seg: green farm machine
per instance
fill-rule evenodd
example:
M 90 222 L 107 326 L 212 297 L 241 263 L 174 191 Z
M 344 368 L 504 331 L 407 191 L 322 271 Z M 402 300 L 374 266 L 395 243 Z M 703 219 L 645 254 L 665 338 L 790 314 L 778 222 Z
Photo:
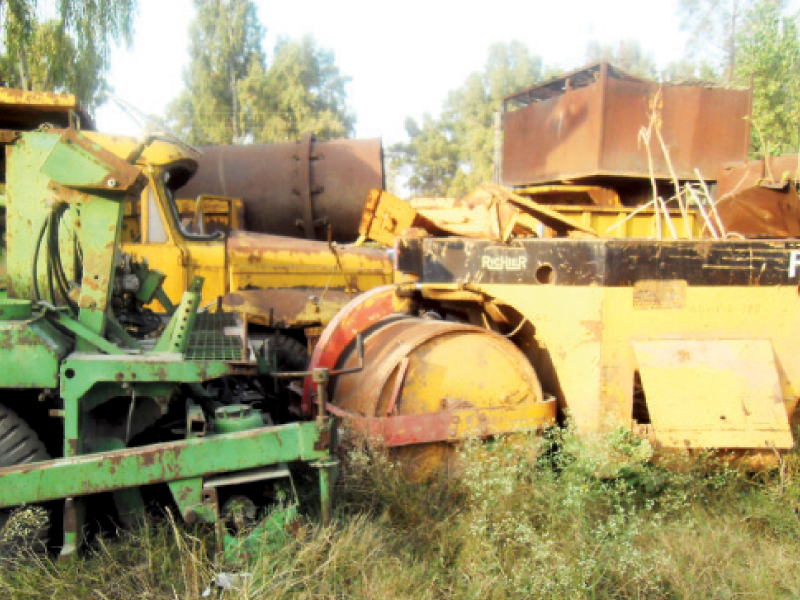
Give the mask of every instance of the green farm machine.
M 113 153 L 72 127 L 61 129 L 42 127 L 38 131 L 6 133 L 6 180 L 0 195 L 5 212 L 4 253 L 6 288 L 0 297 L 0 527 L 17 506 L 41 505 L 49 511 L 54 530 L 63 523 L 63 543 L 57 533 L 50 534 L 65 556 L 80 547 L 93 502 L 107 502 L 122 522 L 145 509 L 148 489 L 164 489 L 185 521 L 217 524 L 219 549 L 230 539 L 224 526 L 226 506 L 238 502 L 284 507 L 270 512 L 276 522 L 296 508 L 289 470 L 290 463 L 302 463 L 318 469 L 322 519 L 330 515 L 330 487 L 335 471 L 333 423 L 324 410 L 324 393 L 318 419 L 274 425 L 269 416 L 266 374 L 276 374 L 269 336 L 248 340 L 247 328 L 234 314 L 199 310 L 203 280 L 196 276 L 172 314 L 157 314 L 144 307 L 162 295 L 163 274 L 119 251 L 125 202 L 140 194 L 147 180 L 134 164 L 148 142 L 124 157 Z

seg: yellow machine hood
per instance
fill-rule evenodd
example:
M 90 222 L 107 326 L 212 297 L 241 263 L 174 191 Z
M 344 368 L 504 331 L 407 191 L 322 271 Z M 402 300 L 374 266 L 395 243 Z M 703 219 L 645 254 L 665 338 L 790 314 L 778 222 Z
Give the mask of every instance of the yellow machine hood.
M 227 242 L 230 279 L 229 292 L 222 301 L 226 309 L 247 313 L 250 320 L 265 325 L 303 326 L 326 321 L 356 294 L 392 282 L 393 270 L 389 254 L 386 250 L 337 244 L 237 231 L 231 234 Z

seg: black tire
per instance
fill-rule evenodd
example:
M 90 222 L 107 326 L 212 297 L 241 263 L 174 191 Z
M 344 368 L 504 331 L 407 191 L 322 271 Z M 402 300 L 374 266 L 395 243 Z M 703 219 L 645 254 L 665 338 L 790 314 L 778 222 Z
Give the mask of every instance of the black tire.
M 0 468 L 10 466 L 35 462 L 49 459 L 50 457 L 44 445 L 36 434 L 24 420 L 7 407 L 0 405 Z
M 15 465 L 31 463 L 49 459 L 50 457 L 43 443 L 27 423 L 13 411 L 0 404 L 0 468 Z M 14 513 L 16 509 L 0 509 L 0 558 L 16 555 L 21 550 L 42 551 L 46 549 L 49 528 L 48 524 L 35 524 L 31 526 L 26 523 L 25 533 L 20 535 L 12 535 L 5 531 L 10 516 Z
M 306 346 L 297 340 L 288 336 L 280 334 L 277 334 L 272 337 L 276 353 L 279 369 L 291 371 L 301 371 L 305 370 L 309 360 L 308 352 Z
M 297 419 L 291 408 L 298 402 L 297 394 L 289 389 L 290 381 L 286 379 L 272 378 L 267 375 L 264 379 L 264 385 L 268 398 L 266 405 L 266 410 L 274 423 L 279 424 L 289 423 Z M 294 338 L 281 334 L 274 334 L 270 336 L 279 372 L 296 372 L 305 370 L 309 361 L 308 353 L 305 345 Z

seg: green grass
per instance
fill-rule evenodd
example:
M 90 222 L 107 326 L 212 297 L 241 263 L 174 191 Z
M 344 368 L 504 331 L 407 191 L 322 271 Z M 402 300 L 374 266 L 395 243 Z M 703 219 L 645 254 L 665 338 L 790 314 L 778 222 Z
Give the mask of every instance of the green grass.
M 579 438 L 569 429 L 544 436 L 518 437 L 490 443 L 470 442 L 460 451 L 460 475 L 419 482 L 407 480 L 404 467 L 393 464 L 381 451 L 352 450 L 341 482 L 334 524 L 322 528 L 309 516 L 281 547 L 268 549 L 240 564 L 214 564 L 210 552 L 214 540 L 207 530 L 179 527 L 169 518 L 149 521 L 137 530 L 99 541 L 88 556 L 63 563 L 23 556 L 0 569 L 0 598 L 197 599 L 222 572 L 233 589 L 224 592 L 212 584 L 211 598 L 364 598 L 385 599 L 628 598 L 633 599 L 800 598 L 800 455 L 786 455 L 781 469 L 752 476 L 704 456 L 684 459 L 678 470 L 666 470 L 652 463 L 649 445 L 620 430 L 606 437 Z

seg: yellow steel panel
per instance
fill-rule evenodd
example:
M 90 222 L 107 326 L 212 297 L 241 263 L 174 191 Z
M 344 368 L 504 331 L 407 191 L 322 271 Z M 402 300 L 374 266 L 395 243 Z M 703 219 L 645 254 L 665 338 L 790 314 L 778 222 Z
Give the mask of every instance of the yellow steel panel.
M 573 286 L 539 285 L 534 286 L 481 284 L 473 287 L 515 308 L 533 324 L 536 332 L 535 347 L 529 350 L 529 355 L 544 388 L 555 394 L 582 433 L 602 431 L 608 421 L 605 403 L 606 392 L 606 377 L 603 367 L 603 337 L 607 333 L 603 325 L 603 306 L 607 290 L 598 286 Z M 517 335 L 513 340 L 519 344 L 521 338 Z
M 491 406 L 454 411 L 453 425 L 450 432 L 452 440 L 462 440 L 479 435 L 483 437 L 518 432 L 533 431 L 555 423 L 557 415 L 557 409 L 556 400 L 552 397 L 540 402 L 525 402 L 514 405 L 507 405 Z
M 195 153 L 185 147 L 160 139 L 154 139 L 144 146 L 142 153 L 137 161 L 137 165 L 163 166 L 180 161 L 184 162 L 186 166 L 192 170 L 196 169 Z M 86 131 L 81 132 L 89 139 L 98 143 L 119 157 L 127 158 L 131 152 L 140 147 L 142 141 L 133 137 Z
M 79 108 L 77 100 L 75 96 L 71 94 L 61 94 L 49 92 L 20 90 L 11 88 L 0 87 L 0 106 L 30 110 L 37 108 L 57 108 L 67 110 Z
M 226 260 L 226 249 L 224 240 L 191 240 L 185 241 L 185 247 L 187 251 L 188 264 L 184 267 L 175 264 L 174 269 L 188 268 L 189 273 L 186 278 L 188 282 L 195 276 L 204 277 L 204 284 L 202 293 L 201 306 L 208 305 L 227 293 Z
M 631 340 L 639 367 L 656 442 L 668 447 L 709 448 L 771 448 L 786 449 L 794 447 L 771 342 L 763 339 L 727 339 L 723 340 L 661 339 L 661 340 Z
M 623 238 L 646 238 L 655 237 L 657 230 L 653 207 L 608 207 L 577 205 L 552 205 L 551 209 L 573 220 L 578 220 L 597 231 L 602 237 Z M 703 237 L 703 222 L 695 210 L 688 210 L 686 224 L 682 215 L 678 209 L 670 207 L 668 219 L 660 212 L 661 228 L 665 239 L 671 239 L 669 223 L 674 227 L 678 238 L 686 238 L 686 229 L 690 230 L 692 239 Z
M 359 235 L 365 238 L 370 239 L 391 247 L 394 243 L 394 239 L 410 227 L 415 226 L 415 220 L 419 220 L 417 211 L 407 202 L 387 192 L 378 190 L 372 190 L 366 204 L 359 229 Z M 417 225 L 425 227 L 426 223 Z
M 313 241 L 239 232 L 228 240 L 230 280 L 230 291 L 254 288 L 264 289 L 306 287 L 328 288 L 353 292 L 363 291 L 391 282 L 393 273 L 387 253 L 377 249 L 346 246 L 336 246 L 333 250 L 325 243 Z

